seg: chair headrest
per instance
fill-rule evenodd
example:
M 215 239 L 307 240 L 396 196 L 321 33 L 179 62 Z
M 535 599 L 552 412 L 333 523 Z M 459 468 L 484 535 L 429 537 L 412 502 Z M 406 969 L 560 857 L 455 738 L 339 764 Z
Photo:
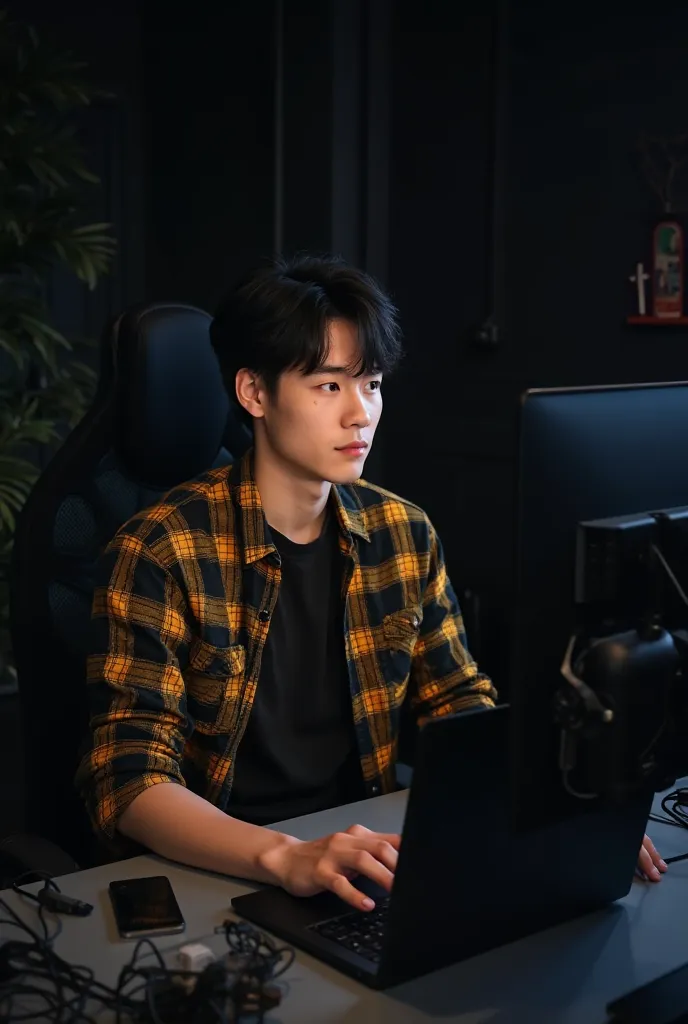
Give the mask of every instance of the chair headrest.
M 211 467 L 222 444 L 230 406 L 209 336 L 210 315 L 188 305 L 161 303 L 130 309 L 116 321 L 111 338 L 114 380 L 115 447 L 118 458 L 133 476 L 153 487 L 168 488 L 193 478 Z

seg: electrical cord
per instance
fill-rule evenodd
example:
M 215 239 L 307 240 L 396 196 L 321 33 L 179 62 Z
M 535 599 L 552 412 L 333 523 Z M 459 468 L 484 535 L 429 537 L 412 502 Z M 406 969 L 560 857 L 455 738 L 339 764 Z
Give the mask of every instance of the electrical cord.
M 688 829 L 688 788 L 680 788 L 665 795 L 662 799 L 661 804 L 663 815 L 651 813 L 649 817 L 651 821 L 676 827 Z M 666 864 L 688 860 L 688 852 L 680 855 L 664 858 Z
M 83 917 L 90 915 L 94 909 L 92 905 L 63 893 L 51 875 L 44 872 L 30 871 L 21 875 L 12 882 L 12 890 L 21 896 L 35 901 L 43 908 L 51 912 Z M 20 888 L 22 884 L 35 879 L 42 879 L 44 883 L 43 888 L 36 893 Z
M 68 963 L 54 951 L 53 944 L 63 928 L 58 913 L 85 915 L 86 911 L 73 909 L 80 902 L 64 895 L 50 875 L 31 873 L 30 878 L 42 877 L 45 885 L 35 894 L 20 887 L 30 876 L 22 875 L 12 883 L 13 890 L 36 906 L 40 929 L 33 926 L 0 896 L 0 925 L 8 925 L 21 934 L 0 944 L 0 1023 L 5 1024 L 40 1021 L 49 1024 L 97 1024 L 96 1016 L 104 1009 L 113 1013 L 118 1024 L 239 1024 L 242 1020 L 257 1024 L 265 1020 L 264 1014 L 282 1001 L 282 987 L 274 983 L 294 961 L 294 950 L 279 946 L 247 923 L 228 920 L 215 931 L 224 933 L 228 949 L 199 972 L 166 965 L 165 960 L 153 941 L 145 937 L 137 942 L 130 960 L 121 970 L 115 988 L 98 981 L 90 967 Z M 48 915 L 56 917 L 52 927 Z
M 231 1024 L 245 1020 L 257 1024 L 264 1021 L 265 1013 L 281 1003 L 282 991 L 274 982 L 292 965 L 295 954 L 292 948 L 279 946 L 246 922 L 227 920 L 214 931 L 225 934 L 228 951 L 198 972 L 167 967 L 160 953 L 150 939 L 140 939 L 130 963 L 121 971 L 117 989 L 118 997 L 122 996 L 127 985 L 138 980 L 138 988 L 126 998 L 143 991 L 147 1016 L 137 1019 L 152 1024 Z M 145 968 L 139 963 L 142 951 L 146 946 L 153 955 L 156 965 Z M 128 1017 L 118 1010 L 115 1024 L 121 1024 Z
M 679 788 L 664 796 L 661 806 L 665 816 L 650 813 L 650 820 L 655 822 L 679 827 L 688 828 L 688 811 L 683 809 L 688 807 L 688 788 Z M 688 607 L 688 596 L 659 546 L 652 544 L 652 552 L 661 565 L 672 584 L 681 601 Z M 664 859 L 667 864 L 688 860 L 688 853 L 665 858 Z

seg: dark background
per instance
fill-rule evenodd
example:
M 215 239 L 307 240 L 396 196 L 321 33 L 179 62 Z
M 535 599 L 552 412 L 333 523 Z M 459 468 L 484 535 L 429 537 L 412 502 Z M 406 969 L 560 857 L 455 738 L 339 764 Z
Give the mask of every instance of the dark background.
M 398 303 L 408 348 L 405 365 L 385 388 L 386 410 L 367 476 L 424 506 L 441 532 L 456 589 L 478 591 L 485 605 L 488 643 L 480 657 L 499 683 L 501 629 L 511 587 L 510 533 L 517 402 L 524 387 L 687 378 L 686 330 L 627 327 L 624 318 L 636 308 L 629 277 L 638 258 L 647 260 L 652 219 L 662 215 L 659 204 L 637 168 L 636 149 L 639 133 L 676 135 L 688 130 L 688 7 L 679 1 L 625 6 L 585 2 L 564 8 L 539 0 L 478 0 L 472 5 L 435 0 L 267 0 L 175 6 L 156 1 L 17 0 L 4 6 L 91 63 L 91 76 L 117 94 L 88 113 L 84 125 L 91 166 L 104 179 L 93 219 L 112 221 L 121 246 L 114 272 L 92 295 L 61 275 L 53 282 L 54 315 L 65 330 L 97 335 L 108 315 L 138 300 L 180 299 L 211 309 L 230 281 L 256 259 L 275 250 L 334 250 L 378 275 Z M 478 343 L 478 327 L 492 314 L 500 335 L 496 348 Z M 15 792 L 11 769 L 5 776 L 8 795 Z

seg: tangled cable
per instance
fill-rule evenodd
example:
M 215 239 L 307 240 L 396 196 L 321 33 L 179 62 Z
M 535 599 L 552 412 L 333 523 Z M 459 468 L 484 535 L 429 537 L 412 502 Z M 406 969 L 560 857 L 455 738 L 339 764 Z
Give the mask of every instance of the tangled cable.
M 650 813 L 650 820 L 660 823 L 671 825 L 688 829 L 688 789 L 680 788 L 665 795 L 661 802 L 663 814 Z M 665 858 L 665 863 L 674 863 L 688 859 L 688 853 Z
M 116 1024 L 238 1024 L 244 1019 L 262 1023 L 265 1013 L 280 1003 L 283 990 L 275 982 L 293 962 L 294 950 L 278 946 L 248 923 L 228 920 L 215 931 L 224 933 L 228 949 L 198 972 L 167 965 L 161 952 L 150 939 L 138 940 L 129 963 L 122 968 L 115 988 L 99 982 L 89 967 L 67 963 L 52 947 L 63 925 L 50 905 L 58 895 L 71 902 L 49 876 L 43 876 L 45 885 L 36 895 L 21 888 L 21 879 L 17 879 L 12 889 L 36 903 L 39 928 L 32 927 L 5 899 L 0 898 L 0 924 L 20 931 L 22 938 L 12 938 L 0 945 L 0 1024 L 17 1024 L 30 1021 L 57 1024 L 97 1024 L 96 1014 L 105 1008 L 115 1013 Z M 89 911 L 69 909 L 61 912 L 84 915 Z

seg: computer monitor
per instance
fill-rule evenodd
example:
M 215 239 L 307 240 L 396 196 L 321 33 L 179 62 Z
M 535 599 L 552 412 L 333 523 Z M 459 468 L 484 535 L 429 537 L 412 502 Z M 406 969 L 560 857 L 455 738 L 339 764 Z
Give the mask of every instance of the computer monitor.
M 538 826 L 555 817 L 587 813 L 586 794 L 571 795 L 558 768 L 562 730 L 555 722 L 555 696 L 565 685 L 560 668 L 571 637 L 581 626 L 591 632 L 634 627 L 634 607 L 626 586 L 617 596 L 617 623 L 609 622 L 609 609 L 585 608 L 576 598 L 577 542 L 581 523 L 612 517 L 636 517 L 645 513 L 688 506 L 688 382 L 526 391 L 522 399 L 520 414 L 517 507 L 517 579 L 510 681 L 513 805 L 517 822 L 521 827 Z M 633 600 L 638 598 L 647 561 L 641 556 L 639 565 L 625 567 L 636 584 Z M 651 665 L 646 682 L 647 699 L 656 714 L 660 695 L 651 693 L 654 679 Z M 669 628 L 678 626 L 674 605 Z
M 685 443 L 688 439 L 688 384 L 527 392 L 521 410 L 517 542 L 519 574 L 511 707 L 439 717 L 422 728 L 391 898 L 375 892 L 382 913 L 371 924 L 325 893 L 307 902 L 269 889 L 233 900 L 234 910 L 261 926 L 372 985 L 387 986 L 591 911 L 626 895 L 630 887 L 651 803 L 650 782 L 627 787 L 625 773 L 643 730 L 636 728 L 639 690 L 642 726 L 666 716 L 656 692 L 675 679 L 679 656 L 671 633 L 661 628 L 645 597 L 652 577 L 651 540 L 657 521 L 646 512 L 688 505 L 688 473 L 683 473 Z M 572 732 L 554 723 L 564 704 L 553 699 L 564 686 L 579 692 L 559 671 L 572 634 L 582 624 L 589 628 L 598 655 L 591 663 L 602 683 L 597 703 L 613 712 L 602 747 L 612 751 L 610 774 L 617 791 L 574 796 L 571 778 L 565 786 L 558 756 L 559 735 Z M 612 516 L 634 516 L 640 525 L 612 526 L 611 554 L 621 554 L 616 572 L 581 577 L 597 599 L 590 610 L 576 602 L 578 524 Z M 472 877 L 475 843 L 465 837 L 478 841 L 482 885 Z M 609 659 L 607 634 L 629 636 L 627 660 L 623 642 L 613 641 Z M 604 591 L 609 579 L 622 580 L 627 593 Z M 597 534 L 597 526 L 583 529 L 585 539 Z M 600 703 L 612 694 L 611 708 Z M 642 539 L 629 545 L 625 536 Z

